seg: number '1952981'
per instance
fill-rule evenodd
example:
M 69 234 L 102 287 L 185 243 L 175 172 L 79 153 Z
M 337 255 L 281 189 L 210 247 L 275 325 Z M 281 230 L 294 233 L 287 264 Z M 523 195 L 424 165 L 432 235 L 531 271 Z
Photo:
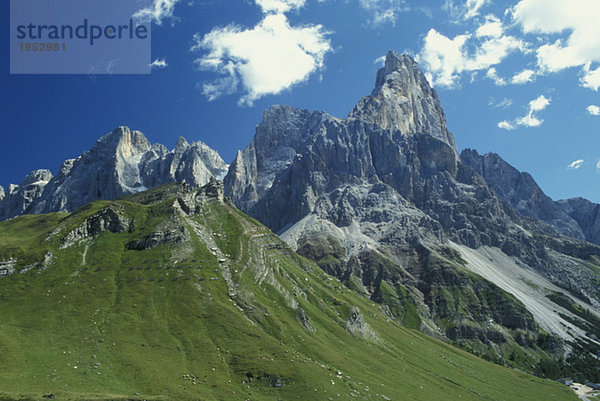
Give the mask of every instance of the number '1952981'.
M 20 50 L 28 52 L 53 52 L 66 51 L 66 43 L 40 43 L 20 42 Z

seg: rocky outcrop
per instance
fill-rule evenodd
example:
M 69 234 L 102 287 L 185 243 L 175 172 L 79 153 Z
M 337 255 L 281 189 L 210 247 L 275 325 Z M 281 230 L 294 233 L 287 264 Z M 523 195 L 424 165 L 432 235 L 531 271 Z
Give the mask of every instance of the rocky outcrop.
M 141 239 L 132 241 L 127 244 L 127 248 L 133 250 L 145 250 L 167 245 L 180 244 L 190 237 L 183 226 L 173 228 L 165 228 L 165 229 L 153 232 Z
M 133 220 L 124 216 L 124 212 L 114 205 L 111 205 L 104 208 L 86 220 L 79 226 L 67 234 L 64 238 L 62 248 L 72 246 L 80 241 L 88 239 L 98 235 L 106 231 L 114 233 L 122 233 L 133 229 Z
M 587 238 L 578 222 L 567 213 L 541 190 L 531 175 L 525 172 L 521 172 L 506 162 L 498 155 L 494 153 L 488 153 L 480 156 L 476 150 L 466 149 L 461 154 L 461 162 L 471 168 L 484 179 L 486 183 L 496 194 L 502 200 L 507 202 L 516 213 L 523 216 L 530 217 L 548 224 L 564 235 L 580 239 Z
M 39 170 L 30 174 L 18 188 L 9 188 L 9 195 L 0 201 L 0 220 L 28 213 L 39 213 L 72 211 L 92 201 L 100 199 L 111 200 L 171 182 L 184 182 L 194 189 L 208 183 L 211 178 L 222 178 L 227 170 L 227 166 L 216 152 L 201 142 L 189 143 L 181 136 L 172 152 L 160 144 L 152 145 L 141 132 L 124 127 L 120 127 L 98 140 L 94 147 L 77 158 L 65 161 L 54 178 L 48 170 Z
M 0 278 L 4 277 L 8 277 L 14 273 L 16 269 L 17 259 L 13 258 L 9 258 L 11 259 L 4 260 L 0 260 Z
M 192 215 L 198 213 L 208 201 L 216 200 L 223 203 L 225 199 L 223 182 L 213 178 L 206 185 L 195 191 L 191 192 L 187 192 L 176 198 L 172 206 L 177 210 L 186 215 Z
M 51 172 L 47 170 L 35 170 L 27 175 L 19 186 L 14 185 L 10 185 L 8 189 L 8 193 L 5 196 L 3 188 L 0 192 L 0 221 L 17 215 L 30 213 L 35 206 L 35 202 L 41 197 L 46 187 L 53 178 Z
M 352 307 L 349 315 L 346 321 L 346 329 L 352 336 L 357 337 L 361 337 L 367 339 L 374 340 L 378 339 L 376 333 L 372 330 L 370 326 L 365 320 L 359 308 L 355 307 Z
M 578 223 L 587 240 L 600 245 L 600 205 L 581 198 L 572 198 L 574 199 L 561 200 L 556 203 L 560 208 L 560 209 Z

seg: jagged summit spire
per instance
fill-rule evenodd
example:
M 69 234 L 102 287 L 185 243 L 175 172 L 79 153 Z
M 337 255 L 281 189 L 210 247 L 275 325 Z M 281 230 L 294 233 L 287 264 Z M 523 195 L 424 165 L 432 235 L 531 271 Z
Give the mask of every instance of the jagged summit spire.
M 375 88 L 382 87 L 385 82 L 387 76 L 394 72 L 398 71 L 415 72 L 421 75 L 425 78 L 415 60 L 409 55 L 407 53 L 400 55 L 393 50 L 389 50 L 385 59 L 384 67 L 378 70 Z
M 425 76 L 414 59 L 406 54 L 401 55 L 391 50 L 387 53 L 384 67 L 378 71 L 375 86 L 370 96 L 363 97 L 349 114 L 349 118 L 355 118 L 374 123 L 385 129 L 400 130 L 404 135 L 425 134 L 430 135 L 448 144 L 453 150 L 458 159 L 458 153 L 453 136 L 447 129 L 445 116 L 436 92 L 429 84 Z

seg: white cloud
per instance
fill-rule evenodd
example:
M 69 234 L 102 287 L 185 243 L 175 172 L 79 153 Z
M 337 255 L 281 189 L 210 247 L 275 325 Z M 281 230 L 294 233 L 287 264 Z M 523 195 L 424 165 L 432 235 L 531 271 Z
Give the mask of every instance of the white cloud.
M 574 161 L 566 167 L 569 170 L 576 170 L 582 167 L 584 163 L 584 160 L 582 159 Z
M 487 70 L 486 76 L 493 79 L 494 70 L 489 71 L 490 67 L 499 64 L 510 54 L 516 51 L 527 52 L 527 45 L 521 40 L 509 35 L 482 38 L 467 32 L 451 39 L 431 28 L 424 40 L 424 45 L 418 57 L 418 61 L 423 65 L 432 78 L 433 83 L 440 86 L 451 87 L 457 86 L 458 81 L 463 73 L 476 71 Z
M 467 0 L 465 6 L 466 9 L 465 18 L 466 19 L 472 18 L 478 15 L 479 15 L 479 11 L 485 4 L 489 2 L 489 0 Z
M 508 121 L 505 120 L 498 123 L 498 127 L 502 129 L 509 130 L 513 130 L 516 128 L 513 124 Z
M 370 22 L 374 25 L 381 25 L 387 23 L 395 24 L 398 14 L 401 12 L 409 11 L 411 9 L 407 4 L 406 0 L 359 0 L 360 6 L 371 14 Z
M 514 75 L 511 80 L 512 85 L 513 84 L 524 84 L 533 81 L 533 80 L 535 76 L 535 72 L 534 71 L 529 69 L 525 69 L 519 73 Z
M 386 55 L 384 55 L 375 59 L 373 63 L 379 65 L 383 66 L 385 65 Z
M 529 109 L 528 113 L 524 116 L 516 118 L 513 122 L 505 121 L 498 123 L 498 127 L 503 129 L 510 130 L 516 129 L 518 126 L 525 127 L 538 127 L 545 121 L 537 117 L 536 113 L 544 110 L 550 105 L 551 99 L 547 98 L 543 95 L 540 95 L 539 97 L 529 102 Z
M 600 173 L 600 160 L 599 160 L 596 165 L 596 170 L 597 168 L 598 173 Z
M 486 22 L 482 25 L 477 28 L 476 32 L 476 36 L 481 37 L 492 37 L 497 38 L 502 36 L 504 32 L 503 26 L 500 20 L 496 17 L 492 15 L 486 16 Z
M 591 68 L 589 63 L 584 66 L 583 71 L 583 76 L 580 81 L 582 86 L 596 91 L 600 88 L 600 66 L 594 70 L 589 69 Z
M 490 79 L 498 86 L 503 86 L 507 84 L 506 80 L 499 76 L 498 76 L 496 68 L 492 67 L 490 68 L 489 68 L 486 74 L 486 77 Z
M 157 25 L 161 25 L 163 19 L 173 17 L 174 6 L 181 0 L 153 0 L 151 7 L 144 8 L 134 13 L 133 17 L 134 19 L 148 22 L 149 21 L 154 21 Z
M 596 105 L 591 105 L 586 108 L 586 109 L 589 114 L 595 116 L 600 116 L 600 107 Z
M 537 64 L 543 72 L 551 73 L 572 67 L 582 67 L 582 74 L 581 85 L 597 91 L 600 86 L 600 68 L 591 69 L 591 64 L 600 62 L 600 25 L 597 20 L 600 13 L 600 2 L 596 0 L 522 0 L 511 10 L 515 21 L 519 24 L 525 33 L 548 35 L 545 42 L 537 50 Z M 556 33 L 564 37 L 556 39 Z
M 441 34 L 434 29 L 430 29 L 424 40 L 424 46 L 419 57 L 419 61 L 424 65 L 431 77 L 431 82 L 437 85 L 449 87 L 453 87 L 458 79 L 461 73 L 466 70 L 466 62 L 463 47 L 469 38 L 468 34 L 456 36 L 453 40 Z
M 536 127 L 540 126 L 543 122 L 544 121 L 540 119 L 531 113 L 525 116 L 521 117 L 520 117 L 515 120 L 516 125 L 520 126 L 529 127 Z
M 452 17 L 456 19 L 460 19 L 467 20 L 475 17 L 479 15 L 480 9 L 485 5 L 491 1 L 487 0 L 466 0 L 463 4 L 462 0 L 458 6 L 454 0 L 446 0 L 442 8 L 449 12 Z
M 160 68 L 158 69 L 166 68 L 168 65 L 165 58 L 161 59 L 155 59 L 150 65 L 151 68 Z
M 255 0 L 256 4 L 263 9 L 265 13 L 273 12 L 276 13 L 284 13 L 289 11 L 293 9 L 298 9 L 304 6 L 306 0 Z
M 539 97 L 533 100 L 529 103 L 530 109 L 530 113 L 538 111 L 541 111 L 548 107 L 550 104 L 551 99 L 546 98 L 544 95 L 540 95 Z
M 270 94 L 276 94 L 308 79 L 311 74 L 324 67 L 324 56 L 332 50 L 330 42 L 327 38 L 328 34 L 321 25 L 306 25 L 299 27 L 291 27 L 286 16 L 278 11 L 286 8 L 277 8 L 275 3 L 293 5 L 302 2 L 287 0 L 260 3 L 267 14 L 260 23 L 251 29 L 243 29 L 233 25 L 215 29 L 203 36 L 197 33 L 194 37 L 195 44 L 191 47 L 193 51 L 208 51 L 195 61 L 201 69 L 216 71 L 224 76 L 214 81 L 202 85 L 204 95 L 213 100 L 223 95 L 231 94 L 238 90 L 240 84 L 245 93 L 240 100 L 240 104 L 252 105 L 255 100 Z

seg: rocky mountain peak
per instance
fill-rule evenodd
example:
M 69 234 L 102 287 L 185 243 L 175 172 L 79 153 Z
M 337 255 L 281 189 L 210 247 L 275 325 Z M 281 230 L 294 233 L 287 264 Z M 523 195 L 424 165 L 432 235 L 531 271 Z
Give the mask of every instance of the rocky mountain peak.
M 52 174 L 49 170 L 45 169 L 39 169 L 31 172 L 25 177 L 20 186 L 22 187 L 25 186 L 38 183 L 45 183 L 49 182 L 52 178 Z
M 406 54 L 400 55 L 392 50 L 387 53 L 384 67 L 378 70 L 375 87 L 370 95 L 362 98 L 349 114 L 349 118 L 354 118 L 373 123 L 384 129 L 399 130 L 405 135 L 424 134 L 432 136 L 448 144 L 454 150 L 457 159 L 458 155 L 454 138 L 447 128 L 445 115 L 436 92 L 429 84 L 425 76 L 414 59 Z
M 183 137 L 179 137 L 174 150 L 170 151 L 164 146 L 159 144 L 151 145 L 142 132 L 120 126 L 100 138 L 91 149 L 75 159 L 65 160 L 55 177 L 47 170 L 37 170 L 27 175 L 20 186 L 8 186 L 6 194 L 0 192 L 0 221 L 27 213 L 43 213 L 61 211 L 73 211 L 89 202 L 100 199 L 111 200 L 171 182 L 184 182 L 195 189 L 209 182 L 211 178 L 223 178 L 228 167 L 217 152 L 201 142 L 188 143 Z
M 119 154 L 123 157 L 127 158 L 138 155 L 149 150 L 151 148 L 151 144 L 141 132 L 136 130 L 131 130 L 127 127 L 123 126 L 119 126 L 111 132 L 101 137 L 90 151 L 93 154 L 107 156 L 111 156 L 115 154 Z
M 184 137 L 180 136 L 179 135 L 176 145 L 174 149 L 175 154 L 180 154 L 186 151 L 190 146 L 186 139 Z
M 393 79 L 404 78 L 411 75 L 415 75 L 419 81 L 425 78 L 421 72 L 415 60 L 410 56 L 406 54 L 400 55 L 391 49 L 387 54 L 384 63 L 384 67 L 379 70 L 378 71 L 376 83 L 376 90 L 384 85 L 388 76 L 392 75 L 394 73 L 399 73 L 391 78 Z M 404 73 L 405 77 L 401 77 Z
M 5 196 L 5 192 L 3 187 L 1 185 L 0 188 L 0 200 L 2 200 Z

